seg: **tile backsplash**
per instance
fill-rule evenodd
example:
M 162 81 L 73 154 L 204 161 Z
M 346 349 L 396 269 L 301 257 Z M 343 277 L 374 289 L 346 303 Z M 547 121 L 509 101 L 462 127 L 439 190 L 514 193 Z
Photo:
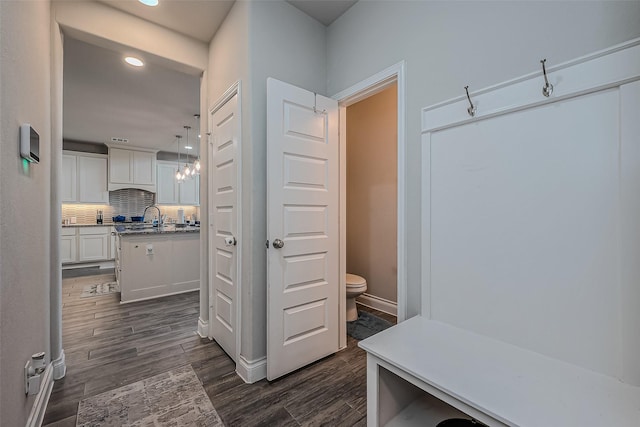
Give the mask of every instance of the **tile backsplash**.
M 143 214 L 145 207 L 153 204 L 155 199 L 155 194 L 147 191 L 136 189 L 123 189 L 109 192 L 109 205 L 89 204 L 62 204 L 62 220 L 76 216 L 76 224 L 96 224 L 96 218 L 97 210 L 103 210 L 104 223 L 112 223 L 112 216 L 122 215 L 126 216 L 127 221 L 133 216 L 140 216 Z M 185 219 L 190 219 L 192 214 L 196 214 L 198 220 L 199 218 L 199 207 L 193 206 L 159 205 L 162 215 L 166 214 L 169 221 L 177 219 L 177 213 L 178 209 L 184 209 Z M 152 214 L 148 213 L 147 216 L 150 221 Z

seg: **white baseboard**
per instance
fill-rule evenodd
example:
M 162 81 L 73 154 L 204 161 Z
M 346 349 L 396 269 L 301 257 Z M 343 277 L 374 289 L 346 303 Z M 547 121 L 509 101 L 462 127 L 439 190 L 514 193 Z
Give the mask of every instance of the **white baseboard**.
M 266 378 L 266 372 L 267 362 L 266 357 L 257 360 L 251 361 L 246 360 L 241 354 L 238 359 L 239 360 L 236 366 L 236 373 L 247 383 L 254 383 L 265 378 Z
M 52 364 L 49 364 L 42 375 L 40 390 L 36 396 L 35 400 L 28 418 L 25 427 L 39 427 L 42 425 L 46 409 L 53 386 L 53 368 Z
M 208 321 L 205 321 L 200 318 L 198 320 L 197 332 L 198 334 L 201 338 L 209 338 L 209 328 Z
M 365 293 L 356 298 L 356 302 L 371 308 L 373 308 L 391 315 L 397 316 L 397 303 L 389 300 Z
M 64 377 L 66 373 L 66 358 L 65 353 L 63 348 L 59 357 L 52 362 L 53 370 L 53 380 L 58 380 Z

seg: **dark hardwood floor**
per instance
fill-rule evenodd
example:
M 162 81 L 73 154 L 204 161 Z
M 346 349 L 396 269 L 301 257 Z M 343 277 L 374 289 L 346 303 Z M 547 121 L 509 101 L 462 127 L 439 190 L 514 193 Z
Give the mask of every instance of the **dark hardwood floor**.
M 118 294 L 85 298 L 80 298 L 84 285 L 112 280 L 112 275 L 71 277 L 63 280 L 63 345 L 66 355 L 67 373 L 64 378 L 55 382 L 43 424 L 47 426 L 74 426 L 79 400 L 147 378 L 180 366 L 191 365 L 198 376 L 218 413 L 226 426 L 366 426 L 366 359 L 364 351 L 357 347 L 357 341 L 348 336 L 348 348 L 273 382 L 263 380 L 254 384 L 245 384 L 235 373 L 234 363 L 214 341 L 200 338 L 195 332 L 198 318 L 199 294 L 195 292 L 124 305 L 119 303 Z M 364 308 L 394 323 L 395 317 Z

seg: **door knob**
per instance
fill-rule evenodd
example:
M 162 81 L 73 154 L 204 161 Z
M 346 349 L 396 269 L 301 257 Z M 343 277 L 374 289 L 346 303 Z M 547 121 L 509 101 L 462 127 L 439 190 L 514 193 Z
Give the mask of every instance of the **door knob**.
M 272 244 L 274 248 L 279 249 L 281 249 L 284 245 L 284 241 L 280 239 L 275 239 Z
M 237 243 L 236 238 L 232 236 L 228 236 L 230 237 L 225 237 L 225 246 L 235 246 Z

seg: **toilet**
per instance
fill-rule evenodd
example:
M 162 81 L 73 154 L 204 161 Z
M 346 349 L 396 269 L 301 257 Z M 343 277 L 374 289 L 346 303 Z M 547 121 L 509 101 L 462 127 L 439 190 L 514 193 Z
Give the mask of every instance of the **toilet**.
M 358 315 L 355 298 L 367 291 L 367 282 L 363 277 L 353 274 L 346 273 L 346 306 L 347 314 L 346 312 L 347 321 L 357 321 Z

